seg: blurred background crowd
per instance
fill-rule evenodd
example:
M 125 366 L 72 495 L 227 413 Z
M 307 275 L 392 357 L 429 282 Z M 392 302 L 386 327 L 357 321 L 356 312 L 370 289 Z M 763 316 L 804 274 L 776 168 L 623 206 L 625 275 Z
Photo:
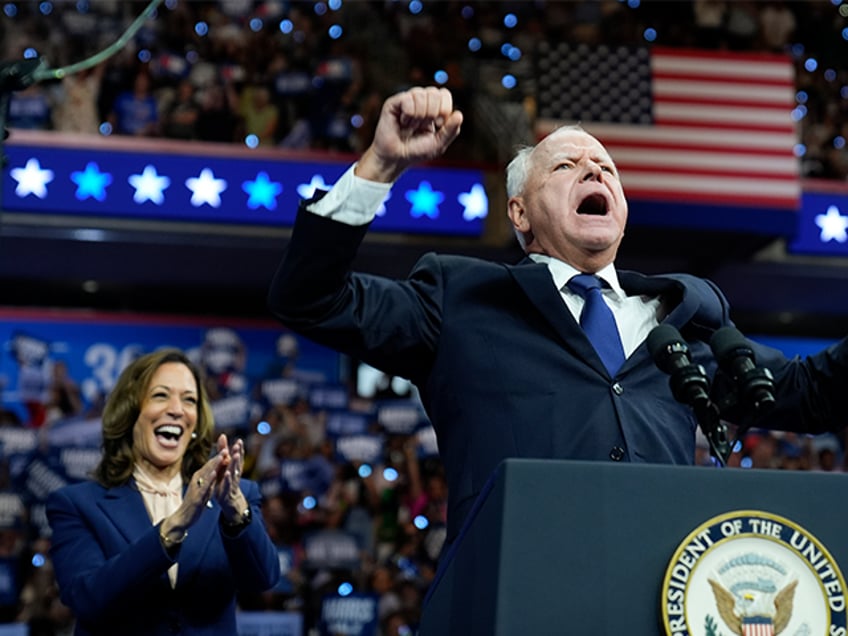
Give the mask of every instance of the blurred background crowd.
M 282 333 L 271 346 L 249 345 L 250 331 L 217 326 L 206 330 L 197 347 L 184 347 L 204 372 L 218 430 L 246 441 L 245 475 L 258 481 L 264 496 L 263 514 L 269 534 L 279 551 L 284 576 L 276 588 L 263 594 L 238 598 L 241 611 L 297 614 L 305 634 L 373 634 L 396 636 L 413 635 L 445 538 L 447 490 L 433 430 L 419 409 L 414 387 L 399 377 L 389 377 L 369 367 L 339 358 L 337 378 L 325 363 L 311 366 L 301 353 L 308 343 L 289 333 Z M 65 360 L 73 358 L 70 351 L 63 355 L 36 355 L 38 342 L 16 334 L 4 346 L 18 361 L 3 381 L 17 389 L 3 394 L 17 397 L 0 411 L 0 622 L 27 626 L 29 636 L 71 634 L 74 618 L 60 601 L 49 558 L 50 531 L 44 519 L 45 494 L 64 484 L 87 478 L 99 458 L 100 414 L 105 393 L 90 390 L 87 380 L 70 375 Z M 844 439 L 833 436 L 812 437 L 754 430 L 739 443 L 729 462 L 729 469 L 766 469 L 841 472 L 846 469 Z M 366 618 L 350 631 L 329 632 L 324 615 L 327 599 L 364 599 L 373 603 L 373 622 Z M 705 470 L 715 469 L 705 438 L 699 438 L 696 461 Z M 258 373 L 247 361 L 274 349 Z M 324 359 L 337 355 L 324 350 Z
M 12 96 L 8 126 L 105 135 L 119 134 L 358 153 L 368 142 L 382 101 L 387 95 L 411 85 L 441 84 L 451 89 L 461 109 L 483 96 L 492 98 L 502 110 L 518 104 L 530 127 L 536 114 L 535 47 L 540 42 L 686 47 L 786 54 L 795 62 L 797 90 L 794 117 L 800 129 L 798 150 L 803 176 L 844 180 L 848 174 L 845 140 L 848 135 L 848 58 L 845 54 L 847 5 L 838 0 L 684 0 L 673 2 L 632 0 L 506 1 L 481 2 L 402 0 L 364 1 L 167 0 L 121 52 L 87 72 L 70 75 L 60 82 L 40 83 Z M 111 45 L 149 3 L 144 1 L 70 0 L 59 2 L 5 2 L 0 27 L 5 59 L 41 56 L 54 68 L 78 62 Z M 492 146 L 499 143 L 484 130 L 466 131 L 451 153 L 460 160 L 492 158 Z
M 58 81 L 39 83 L 11 95 L 6 124 L 9 129 L 41 129 L 91 135 L 127 135 L 345 153 L 358 153 L 368 143 L 384 97 L 409 85 L 434 84 L 451 88 L 459 108 L 472 108 L 472 98 L 488 97 L 504 111 L 520 113 L 529 130 L 535 117 L 534 46 L 542 41 L 695 47 L 789 55 L 795 63 L 797 88 L 794 116 L 800 129 L 797 153 L 805 178 L 848 179 L 848 27 L 848 5 L 838 0 L 758 1 L 686 0 L 663 2 L 628 0 L 463 2 L 410 0 L 301 2 L 276 0 L 166 1 L 121 52 L 88 70 Z M 378 457 L 368 457 L 368 449 L 339 451 L 327 410 L 299 390 L 284 396 L 251 394 L 250 417 L 227 428 L 247 439 L 247 474 L 263 485 L 265 523 L 284 560 L 286 576 L 275 591 L 239 600 L 243 610 L 298 612 L 303 616 L 304 633 L 318 633 L 322 600 L 328 595 L 365 594 L 377 599 L 377 634 L 392 636 L 412 634 L 443 543 L 446 494 L 444 479 L 428 427 L 403 432 L 373 418 L 380 400 L 415 401 L 411 388 L 396 378 L 379 378 L 366 393 L 351 380 L 346 390 L 344 409 L 367 415 L 366 432 L 380 437 Z M 57 361 L 35 379 L 26 414 L 5 410 L 0 428 L 5 431 L 0 493 L 0 622 L 27 624 L 30 635 L 71 634 L 73 618 L 58 600 L 48 555 L 49 531 L 39 510 L 31 507 L 15 478 L 20 473 L 34 480 L 30 453 L 27 470 L 11 461 L 10 430 L 34 434 L 41 454 L 63 422 L 97 422 L 100 401 L 82 394 L 79 382 Z M 149 3 L 129 0 L 82 0 L 54 2 L 4 2 L 0 25 L 5 60 L 43 56 L 53 68 L 78 62 L 110 46 Z M 753 431 L 732 456 L 731 467 L 834 471 L 846 469 L 845 440 L 834 437 L 810 438 Z M 471 124 L 449 153 L 459 161 L 484 161 L 507 152 L 500 140 Z M 297 363 L 298 339 L 288 336 L 284 360 L 270 377 L 294 379 L 300 389 L 311 385 L 316 371 Z M 209 370 L 211 395 L 218 400 L 250 390 L 234 373 Z M 711 465 L 706 444 L 699 445 L 698 464 Z

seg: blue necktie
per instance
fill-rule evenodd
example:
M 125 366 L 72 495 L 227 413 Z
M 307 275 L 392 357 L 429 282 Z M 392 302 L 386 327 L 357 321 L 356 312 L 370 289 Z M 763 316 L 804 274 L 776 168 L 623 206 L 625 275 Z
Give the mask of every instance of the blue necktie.
M 601 281 L 597 276 L 589 274 L 580 274 L 573 277 L 567 284 L 570 290 L 584 298 L 585 303 L 580 318 L 580 324 L 612 377 L 625 361 L 625 356 L 618 329 L 612 312 L 604 300 L 601 290 Z

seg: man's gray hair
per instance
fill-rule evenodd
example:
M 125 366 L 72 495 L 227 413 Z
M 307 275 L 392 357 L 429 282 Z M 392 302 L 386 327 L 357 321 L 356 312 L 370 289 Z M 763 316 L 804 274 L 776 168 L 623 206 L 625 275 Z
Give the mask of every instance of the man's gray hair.
M 527 145 L 518 147 L 512 159 L 506 167 L 506 189 L 507 199 L 522 194 L 525 187 L 530 169 L 530 156 L 537 145 Z M 546 138 L 563 132 L 574 131 L 587 132 L 578 124 L 567 124 L 557 128 L 546 136 Z M 526 246 L 523 234 L 514 228 L 515 235 L 522 249 L 526 252 Z

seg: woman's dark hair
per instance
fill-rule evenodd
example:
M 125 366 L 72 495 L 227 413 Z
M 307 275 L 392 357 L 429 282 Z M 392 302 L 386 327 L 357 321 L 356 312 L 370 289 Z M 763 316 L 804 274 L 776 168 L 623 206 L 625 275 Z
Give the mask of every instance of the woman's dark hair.
M 182 476 L 187 479 L 208 460 L 213 445 L 214 429 L 214 420 L 202 376 L 200 371 L 181 350 L 166 348 L 139 357 L 124 369 L 107 399 L 102 416 L 102 457 L 94 472 L 94 477 L 102 486 L 113 487 L 126 484 L 133 473 L 135 457 L 133 451 L 133 429 L 138 418 L 143 400 L 152 378 L 158 368 L 167 363 L 181 363 L 191 371 L 197 386 L 197 409 L 196 438 L 191 439 L 182 462 Z

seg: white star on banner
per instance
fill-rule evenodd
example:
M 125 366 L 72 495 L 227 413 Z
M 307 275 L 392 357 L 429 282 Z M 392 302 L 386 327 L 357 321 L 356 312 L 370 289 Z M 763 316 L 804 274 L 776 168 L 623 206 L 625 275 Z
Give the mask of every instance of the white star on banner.
M 140 204 L 148 200 L 160 206 L 164 201 L 163 191 L 169 187 L 171 180 L 166 176 L 160 176 L 153 165 L 147 165 L 141 174 L 133 174 L 128 179 L 129 183 L 136 189 L 132 199 L 136 202 Z
M 488 213 L 488 201 L 483 184 L 476 183 L 472 187 L 470 192 L 460 193 L 457 198 L 460 204 L 464 206 L 463 219 L 467 221 L 471 221 L 478 218 L 482 219 L 486 217 Z
M 310 199 L 314 194 L 317 189 L 329 190 L 330 186 L 326 184 L 323 178 L 319 173 L 312 176 L 310 183 L 306 184 L 301 184 L 297 186 L 297 191 L 300 197 L 304 199 Z
M 221 201 L 220 194 L 227 189 L 227 182 L 223 179 L 216 179 L 211 169 L 204 168 L 198 177 L 186 179 L 185 186 L 192 191 L 191 204 L 196 207 L 206 204 L 216 208 L 221 206 Z
M 815 222 L 821 229 L 820 239 L 823 243 L 832 240 L 842 243 L 848 241 L 848 234 L 846 231 L 848 228 L 848 216 L 841 215 L 839 210 L 834 204 L 828 207 L 826 214 L 820 214 L 815 217 Z
M 32 194 L 39 198 L 44 199 L 47 195 L 47 191 L 46 184 L 50 182 L 54 179 L 54 171 L 47 169 L 42 169 L 39 162 L 36 158 L 30 158 L 27 162 L 24 168 L 14 168 L 10 170 L 10 176 L 18 182 L 15 191 L 16 195 L 23 198 L 30 194 Z

